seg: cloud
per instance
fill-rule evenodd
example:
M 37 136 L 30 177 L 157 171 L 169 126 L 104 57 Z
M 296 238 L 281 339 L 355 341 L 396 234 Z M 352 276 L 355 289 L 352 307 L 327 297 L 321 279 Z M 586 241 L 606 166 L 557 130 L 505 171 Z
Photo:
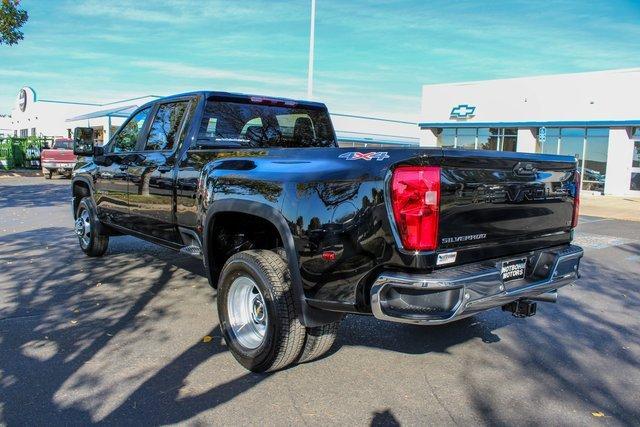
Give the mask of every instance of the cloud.
M 196 2 L 181 0 L 154 0 L 151 7 L 145 7 L 139 2 L 129 0 L 111 1 L 86 0 L 79 4 L 74 3 L 69 9 L 74 14 L 89 17 L 101 17 L 145 23 L 180 24 L 190 24 L 204 20 L 221 19 L 236 21 L 249 21 L 261 23 L 305 19 L 298 11 L 300 5 L 285 1 L 253 2 L 244 1 L 239 2 L 208 0 L 200 0 Z
M 128 20 L 151 23 L 173 23 L 182 19 L 181 15 L 176 15 L 174 11 L 144 8 L 139 7 L 133 3 L 129 2 L 106 2 L 90 0 L 78 4 L 73 8 L 69 9 L 75 14 L 88 17 L 104 17 L 122 20 Z
M 211 67 L 189 65 L 184 63 L 166 61 L 150 60 L 131 61 L 132 66 L 145 69 L 150 72 L 163 74 L 177 78 L 221 80 L 229 80 L 233 81 L 257 83 L 276 86 L 303 87 L 306 85 L 306 80 L 301 78 L 279 74 L 248 72 L 241 70 L 234 71 Z
M 64 75 L 61 73 L 51 72 L 29 71 L 25 70 L 5 69 L 0 68 L 0 77 L 15 77 L 29 79 L 53 79 L 62 77 Z

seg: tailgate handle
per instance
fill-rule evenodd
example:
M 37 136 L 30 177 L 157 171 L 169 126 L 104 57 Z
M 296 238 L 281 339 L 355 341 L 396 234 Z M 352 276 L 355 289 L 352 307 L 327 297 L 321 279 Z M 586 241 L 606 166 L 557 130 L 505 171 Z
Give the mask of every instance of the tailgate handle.
M 513 170 L 516 175 L 525 176 L 531 176 L 536 174 L 537 173 L 537 169 L 536 169 L 534 164 L 529 162 L 519 162 L 514 166 Z

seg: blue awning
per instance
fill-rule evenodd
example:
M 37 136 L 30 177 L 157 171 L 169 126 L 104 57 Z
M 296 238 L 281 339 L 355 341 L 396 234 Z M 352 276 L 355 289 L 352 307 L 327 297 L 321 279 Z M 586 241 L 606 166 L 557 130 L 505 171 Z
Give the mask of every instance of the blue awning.
M 475 122 L 471 121 L 459 122 L 422 122 L 417 125 L 422 129 L 437 128 L 488 128 L 493 127 L 510 128 L 525 128 L 548 127 L 633 127 L 640 126 L 640 119 L 636 120 L 610 120 L 588 121 L 539 121 L 499 122 Z

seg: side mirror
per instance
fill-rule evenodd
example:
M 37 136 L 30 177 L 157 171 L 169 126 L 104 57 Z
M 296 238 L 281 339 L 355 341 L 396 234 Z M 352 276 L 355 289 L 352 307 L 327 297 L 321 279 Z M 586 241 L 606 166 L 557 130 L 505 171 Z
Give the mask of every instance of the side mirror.
M 100 156 L 104 156 L 104 147 L 102 146 L 94 146 L 93 151 L 93 156 L 95 157 Z
M 73 151 L 75 155 L 84 156 L 93 156 L 94 152 L 94 129 L 90 127 L 78 127 L 74 129 Z

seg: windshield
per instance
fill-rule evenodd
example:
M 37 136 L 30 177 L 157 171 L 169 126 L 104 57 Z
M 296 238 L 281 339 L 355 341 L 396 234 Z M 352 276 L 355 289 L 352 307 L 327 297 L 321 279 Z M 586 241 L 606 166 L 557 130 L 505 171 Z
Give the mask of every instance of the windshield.
M 196 148 L 210 148 L 224 146 L 255 147 L 323 147 L 336 146 L 335 136 L 328 112 L 323 108 L 319 107 L 296 105 L 268 105 L 263 102 L 257 103 L 249 101 L 221 101 L 209 99 L 207 102 L 197 141 Z
M 59 141 L 55 141 L 53 145 L 53 149 L 66 149 L 70 150 L 73 149 L 73 145 L 72 141 L 64 140 L 57 140 Z

